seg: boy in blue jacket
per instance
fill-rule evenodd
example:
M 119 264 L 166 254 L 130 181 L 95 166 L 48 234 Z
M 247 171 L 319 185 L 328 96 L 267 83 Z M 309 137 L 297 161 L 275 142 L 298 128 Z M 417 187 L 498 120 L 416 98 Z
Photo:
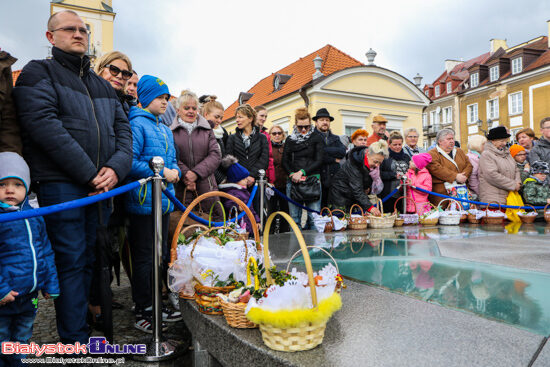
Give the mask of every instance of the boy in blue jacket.
M 145 74 L 139 81 L 137 87 L 138 98 L 144 108 L 132 107 L 129 112 L 129 117 L 133 138 L 133 159 L 131 171 L 128 177 L 130 181 L 144 178 L 154 175 L 149 166 L 149 162 L 152 157 L 159 156 L 163 158 L 166 166 L 160 174 L 167 180 L 167 189 L 174 194 L 174 188 L 173 184 L 178 182 L 181 172 L 177 164 L 175 147 L 172 133 L 168 126 L 162 123 L 160 117 L 166 110 L 170 96 L 169 89 L 163 81 L 156 77 Z M 129 240 L 131 253 L 132 271 L 132 297 L 135 304 L 136 328 L 147 333 L 152 333 L 151 319 L 152 315 L 152 257 L 153 227 L 152 204 L 152 185 L 149 181 L 147 184 L 128 193 L 126 199 L 126 205 L 129 216 Z M 164 278 L 169 259 L 168 237 L 169 217 L 173 209 L 173 205 L 166 196 L 162 195 L 162 229 Z M 166 309 L 163 312 L 163 321 L 170 322 L 182 320 L 181 312 Z
M 42 217 L 34 217 L 0 224 L 0 343 L 8 341 L 24 343 L 28 343 L 31 336 L 37 309 L 37 293 L 41 289 L 45 298 L 56 298 L 59 294 L 59 287 L 53 252 L 47 235 L 44 221 Z M 0 214 L 31 209 L 27 196 L 30 180 L 29 168 L 23 158 L 16 153 L 3 151 L 0 155 Z M 0 365 L 22 365 L 20 360 L 25 355 L 1 355 Z

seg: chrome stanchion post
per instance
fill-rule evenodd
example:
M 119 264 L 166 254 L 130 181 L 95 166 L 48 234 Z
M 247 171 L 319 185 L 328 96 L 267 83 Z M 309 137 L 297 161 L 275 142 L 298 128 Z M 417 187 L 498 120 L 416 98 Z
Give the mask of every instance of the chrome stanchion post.
M 265 175 L 265 170 L 260 170 L 258 171 L 259 175 L 259 179 L 258 181 L 260 193 L 260 232 L 263 233 L 264 216 L 265 194 L 265 186 L 266 182 Z
M 407 189 L 406 178 L 404 178 L 403 181 L 403 197 L 404 195 L 403 202 L 403 214 L 406 214 L 407 206 Z
M 164 160 L 160 157 L 153 157 L 148 164 L 154 173 L 152 180 L 152 195 L 153 239 L 152 254 L 153 258 L 152 277 L 152 322 L 153 330 L 152 337 L 147 339 L 144 344 L 146 344 L 146 354 L 131 356 L 136 360 L 150 362 L 160 361 L 176 357 L 186 351 L 181 342 L 164 338 L 162 334 L 162 284 L 161 280 L 162 254 L 162 189 L 163 179 L 160 174 L 164 167 Z

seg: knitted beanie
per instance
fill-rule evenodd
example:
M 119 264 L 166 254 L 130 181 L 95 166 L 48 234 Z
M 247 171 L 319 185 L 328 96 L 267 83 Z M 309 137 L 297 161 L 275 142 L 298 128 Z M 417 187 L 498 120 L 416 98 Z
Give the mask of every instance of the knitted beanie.
M 421 170 L 427 166 L 432 160 L 432 156 L 428 153 L 419 153 L 421 154 L 414 155 L 412 158 L 413 161 L 418 170 Z
M 523 146 L 517 144 L 513 144 L 509 149 L 512 156 L 513 157 L 515 157 L 519 152 L 524 151 L 525 151 L 524 147 L 521 147 Z
M 162 80 L 156 77 L 149 75 L 143 75 L 140 79 L 137 85 L 137 90 L 138 98 L 144 108 L 147 108 L 152 101 L 156 98 L 165 94 L 171 95 L 170 94 L 168 87 Z

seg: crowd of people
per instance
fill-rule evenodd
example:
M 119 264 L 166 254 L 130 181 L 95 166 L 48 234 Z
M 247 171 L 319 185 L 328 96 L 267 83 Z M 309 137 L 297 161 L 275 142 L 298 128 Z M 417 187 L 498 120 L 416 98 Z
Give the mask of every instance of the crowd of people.
M 348 210 L 355 203 L 372 216 L 393 211 L 403 182 L 438 194 L 449 195 L 453 186 L 466 185 L 472 198 L 505 204 L 508 192 L 521 191 L 526 203 L 536 205 L 550 203 L 548 180 L 550 157 L 550 117 L 540 122 L 542 135 L 538 140 L 532 129 L 523 129 L 514 136 L 517 143 L 509 146 L 510 134 L 504 125 L 491 129 L 486 136 L 469 136 L 467 153 L 462 150 L 452 129 L 442 129 L 437 134 L 435 147 L 426 152 L 418 145 L 419 133 L 415 128 L 388 132 L 386 117 L 374 115 L 371 135 L 364 128 L 353 132 L 349 143 L 331 131 L 332 116 L 326 108 L 319 109 L 313 117 L 305 106 L 295 111 L 293 128 L 288 136 L 281 126 L 264 127 L 268 112 L 264 106 L 241 105 L 235 110 L 236 130 L 230 135 L 221 125 L 225 107 L 212 95 L 200 96 L 187 89 L 174 98 L 166 82 L 153 75 L 138 76 L 129 57 L 118 51 L 109 52 L 96 60 L 93 70 L 86 54 L 89 32 L 81 18 L 73 11 L 63 11 L 49 17 L 46 35 L 52 46 L 52 59 L 30 61 L 23 69 L 12 91 L 11 66 L 16 60 L 5 52 L 0 52 L 0 213 L 29 210 L 28 193 L 35 192 L 40 206 L 48 206 L 106 192 L 121 184 L 152 176 L 149 160 L 155 156 L 163 157 L 165 166 L 161 173 L 169 189 L 185 206 L 202 193 L 223 190 L 247 203 L 252 189 L 264 170 L 268 182 L 287 197 L 275 194 L 268 200 L 267 212 L 286 211 L 298 225 L 302 224 L 303 207 L 309 208 L 305 229 L 314 227 L 312 212 L 326 206 Z M 54 298 L 59 336 L 63 343 L 88 342 L 90 324 L 96 325 L 101 316 L 96 287 L 97 268 L 94 264 L 97 227 L 104 225 L 126 228 L 131 256 L 129 269 L 136 318 L 135 328 L 151 333 L 151 250 L 153 235 L 151 182 L 109 202 L 0 225 L 0 339 L 26 342 L 30 338 L 35 313 L 37 292 L 41 290 L 46 298 Z M 168 230 L 181 217 L 167 197 L 162 196 L 163 276 L 165 280 L 169 257 Z M 407 212 L 422 213 L 441 201 L 441 197 L 410 189 L 407 193 Z M 216 196 L 202 203 L 204 214 L 213 206 L 213 220 L 224 217 Z M 163 322 L 182 320 L 177 308 L 164 307 Z M 253 201 L 254 215 L 261 210 L 257 194 Z M 237 204 L 225 199 L 224 205 L 227 212 Z M 379 199 L 388 197 L 382 207 L 377 206 Z M 250 220 L 243 225 L 252 233 Z M 175 306 L 178 295 L 169 295 Z M 280 225 L 279 231 L 288 231 L 288 226 Z

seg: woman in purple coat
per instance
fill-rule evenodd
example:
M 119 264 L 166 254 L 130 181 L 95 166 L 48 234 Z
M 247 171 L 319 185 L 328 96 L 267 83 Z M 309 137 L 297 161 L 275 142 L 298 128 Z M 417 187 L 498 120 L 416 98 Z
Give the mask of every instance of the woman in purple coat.
M 207 120 L 198 113 L 199 102 L 197 97 L 192 91 L 183 91 L 176 102 L 177 115 L 171 126 L 177 151 L 177 159 L 182 178 L 176 186 L 176 195 L 185 206 L 189 205 L 196 195 L 219 190 L 214 175 L 221 161 L 221 152 L 212 129 Z M 220 199 L 214 196 L 201 202 L 202 209 L 208 213 L 212 204 Z M 221 219 L 221 213 L 218 206 L 215 206 L 215 220 Z M 185 189 L 188 189 L 184 199 L 183 195 Z

